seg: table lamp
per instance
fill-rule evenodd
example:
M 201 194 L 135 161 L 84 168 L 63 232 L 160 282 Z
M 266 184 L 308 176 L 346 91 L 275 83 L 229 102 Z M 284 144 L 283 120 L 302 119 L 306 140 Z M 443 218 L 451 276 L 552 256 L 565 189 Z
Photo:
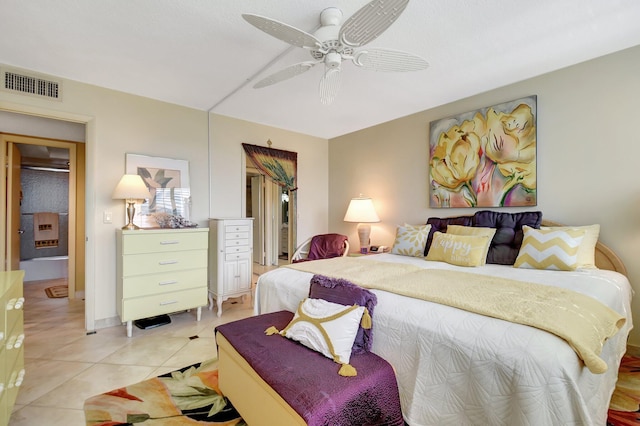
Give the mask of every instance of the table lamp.
M 136 174 L 124 174 L 114 190 L 112 195 L 112 199 L 125 199 L 128 205 L 127 209 L 128 223 L 121 229 L 132 230 L 136 230 L 140 228 L 132 222 L 135 212 L 134 204 L 138 200 L 149 198 L 150 193 L 141 176 Z
M 371 227 L 369 223 L 381 222 L 376 212 L 371 198 L 364 197 L 361 193 L 360 196 L 351 200 L 344 218 L 344 222 L 354 222 L 358 223 L 358 227 L 357 227 L 360 245 L 360 252 L 365 254 L 367 253 L 370 241 L 370 235 Z

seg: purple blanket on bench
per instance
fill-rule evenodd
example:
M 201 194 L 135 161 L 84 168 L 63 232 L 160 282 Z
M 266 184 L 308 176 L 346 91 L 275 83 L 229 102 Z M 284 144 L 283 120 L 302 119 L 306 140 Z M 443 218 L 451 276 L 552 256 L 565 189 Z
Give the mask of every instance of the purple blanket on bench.
M 400 406 L 398 387 L 393 369 L 385 360 L 370 352 L 352 355 L 350 363 L 357 371 L 357 377 L 343 377 L 338 374 L 340 365 L 318 353 L 284 337 L 276 335 L 268 336 L 263 333 L 270 325 L 283 330 L 293 317 L 291 312 L 281 311 L 248 318 L 216 327 L 216 331 L 221 333 L 262 378 L 311 426 L 322 425 L 390 425 L 404 425 Z

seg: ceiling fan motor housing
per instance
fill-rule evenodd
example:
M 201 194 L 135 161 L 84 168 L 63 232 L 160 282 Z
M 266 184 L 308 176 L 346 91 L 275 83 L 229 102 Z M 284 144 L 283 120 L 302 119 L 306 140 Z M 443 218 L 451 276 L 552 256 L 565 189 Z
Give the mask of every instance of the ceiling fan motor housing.
M 324 60 L 325 64 L 327 68 L 339 68 L 342 61 L 342 58 L 340 54 L 334 51 L 330 51 L 332 52 L 327 53 Z

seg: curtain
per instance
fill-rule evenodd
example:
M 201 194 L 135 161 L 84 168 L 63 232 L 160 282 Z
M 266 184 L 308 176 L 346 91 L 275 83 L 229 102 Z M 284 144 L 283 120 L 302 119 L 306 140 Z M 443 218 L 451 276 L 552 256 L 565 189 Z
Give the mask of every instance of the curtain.
M 246 153 L 256 166 L 260 170 L 277 184 L 285 188 L 289 191 L 293 191 L 297 190 L 297 182 L 296 178 L 297 170 L 297 153 L 293 152 L 270 148 L 243 143 L 242 145 Z

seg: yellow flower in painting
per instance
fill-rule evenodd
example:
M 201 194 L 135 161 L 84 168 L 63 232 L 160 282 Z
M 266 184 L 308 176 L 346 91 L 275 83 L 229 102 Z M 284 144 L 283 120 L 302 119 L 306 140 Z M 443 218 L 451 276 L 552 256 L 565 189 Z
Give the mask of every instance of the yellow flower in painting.
M 529 189 L 536 189 L 536 169 L 535 165 L 536 151 L 536 135 L 534 119 L 531 109 L 528 105 L 521 104 L 510 113 L 497 112 L 492 108 L 487 112 L 486 129 L 486 135 L 483 139 L 485 155 L 492 161 L 496 163 L 501 174 L 510 180 L 509 188 L 519 183 Z
M 474 178 L 480 162 L 481 142 L 475 127 L 482 123 L 479 117 L 472 121 L 466 120 L 459 126 L 453 126 L 446 132 L 441 133 L 437 145 L 432 152 L 430 168 L 432 180 L 438 184 L 452 190 L 458 190 Z

